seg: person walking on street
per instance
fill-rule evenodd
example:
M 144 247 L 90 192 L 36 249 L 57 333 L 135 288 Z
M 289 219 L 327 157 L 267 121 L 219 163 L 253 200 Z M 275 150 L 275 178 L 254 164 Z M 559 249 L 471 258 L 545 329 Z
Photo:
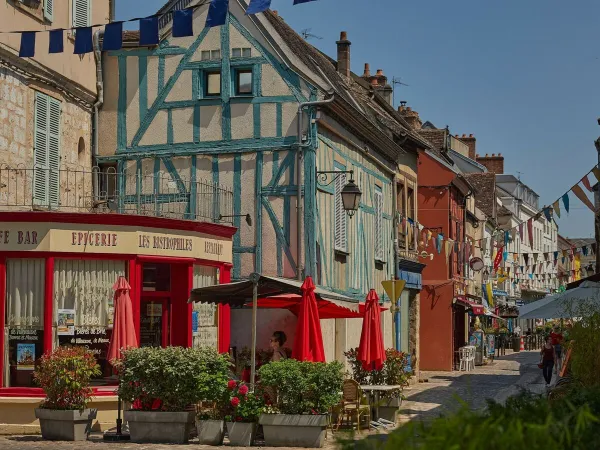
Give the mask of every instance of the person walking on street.
M 554 373 L 561 369 L 562 363 L 562 343 L 564 338 L 558 326 L 555 326 L 553 332 L 549 335 L 552 339 L 552 344 L 554 347 L 556 358 L 556 364 L 554 368 Z
M 541 364 L 543 371 L 543 376 L 545 380 L 547 389 L 549 387 L 552 379 L 553 369 L 556 357 L 554 348 L 552 344 L 552 338 L 548 336 L 545 343 L 540 352 L 541 358 Z

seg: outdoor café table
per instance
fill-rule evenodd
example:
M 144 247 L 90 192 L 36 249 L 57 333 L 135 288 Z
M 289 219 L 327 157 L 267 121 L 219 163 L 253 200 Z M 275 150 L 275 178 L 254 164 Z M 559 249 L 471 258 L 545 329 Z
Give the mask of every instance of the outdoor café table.
M 391 392 L 402 388 L 402 385 L 361 385 L 361 390 L 373 393 L 369 396 L 371 403 L 371 410 L 375 412 L 374 416 L 372 416 L 372 424 L 376 428 L 381 426 L 386 427 L 392 424 L 379 418 L 379 407 L 380 393 L 384 392 Z

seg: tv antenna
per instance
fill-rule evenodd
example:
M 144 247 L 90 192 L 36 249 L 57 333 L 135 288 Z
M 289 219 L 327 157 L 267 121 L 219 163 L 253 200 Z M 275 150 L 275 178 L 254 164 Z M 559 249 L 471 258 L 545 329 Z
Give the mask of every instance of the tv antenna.
M 314 38 L 320 40 L 322 39 L 322 37 L 315 35 L 311 33 L 312 28 L 306 28 L 308 29 L 303 29 L 301 32 L 302 37 L 306 40 L 308 40 Z
M 392 95 L 392 105 L 395 105 L 394 94 L 395 96 L 395 85 L 398 85 L 409 86 L 409 85 L 401 81 L 401 78 L 393 77 L 392 80 L 392 88 L 393 86 Z
M 515 172 L 518 174 L 518 180 L 521 181 L 521 175 L 525 174 L 524 173 L 519 171 Z

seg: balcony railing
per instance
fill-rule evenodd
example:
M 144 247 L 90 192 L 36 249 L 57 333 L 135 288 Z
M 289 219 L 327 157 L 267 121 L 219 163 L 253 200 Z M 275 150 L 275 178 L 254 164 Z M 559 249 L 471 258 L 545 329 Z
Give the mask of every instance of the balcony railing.
M 233 193 L 230 189 L 206 180 L 188 180 L 176 174 L 152 173 L 120 173 L 112 168 L 85 170 L 63 168 L 58 170 L 34 168 L 0 166 L 0 210 L 48 210 L 66 212 L 106 213 L 129 214 L 220 223 L 231 223 L 231 218 L 218 219 L 222 216 L 233 215 Z

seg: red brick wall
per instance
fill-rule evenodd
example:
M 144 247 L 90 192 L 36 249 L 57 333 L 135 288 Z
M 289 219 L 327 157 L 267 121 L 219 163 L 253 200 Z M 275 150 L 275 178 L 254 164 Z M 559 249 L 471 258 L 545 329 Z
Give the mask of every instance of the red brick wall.
M 489 172 L 497 174 L 504 174 L 504 157 L 500 154 L 497 155 L 493 154 L 490 157 L 486 154 L 484 157 L 478 156 L 476 160 L 479 163 L 483 165 L 487 168 Z

